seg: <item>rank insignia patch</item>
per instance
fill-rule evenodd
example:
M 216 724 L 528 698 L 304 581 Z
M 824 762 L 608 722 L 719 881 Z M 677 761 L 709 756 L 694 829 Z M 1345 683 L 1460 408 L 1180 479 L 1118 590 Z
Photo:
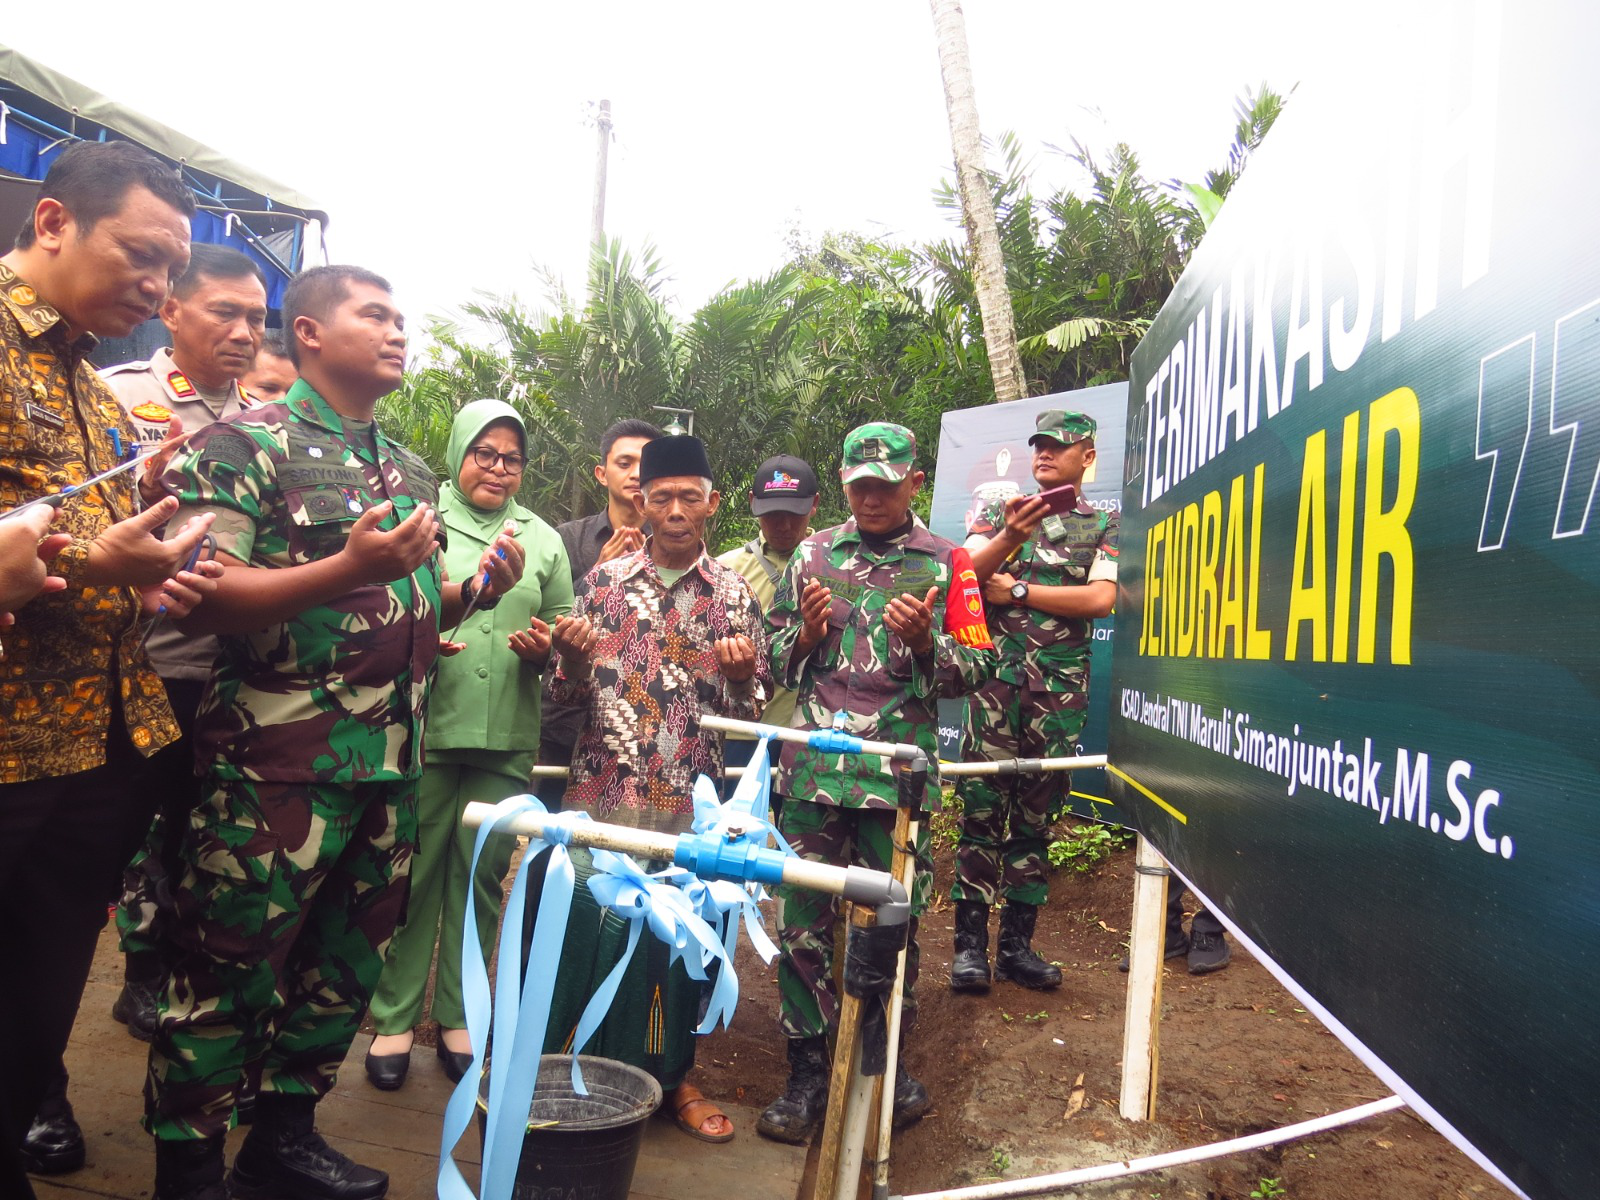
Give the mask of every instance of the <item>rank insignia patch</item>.
M 132 416 L 142 421 L 166 424 L 174 415 L 173 411 L 157 402 L 149 401 L 136 406 L 130 410 Z

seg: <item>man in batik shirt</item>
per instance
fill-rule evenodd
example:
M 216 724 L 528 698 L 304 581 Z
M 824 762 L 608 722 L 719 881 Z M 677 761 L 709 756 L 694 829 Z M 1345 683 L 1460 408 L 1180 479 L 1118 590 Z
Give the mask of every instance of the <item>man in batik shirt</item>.
M 692 822 L 691 788 L 697 775 L 721 776 L 723 758 L 722 737 L 699 726 L 702 712 L 756 721 L 772 689 L 761 609 L 741 575 L 708 557 L 703 540 L 706 522 L 719 504 L 703 442 L 690 435 L 647 441 L 641 451 L 640 474 L 645 519 L 653 531 L 642 547 L 599 565 L 579 584 L 572 614 L 557 621 L 552 632 L 561 665 L 549 693 L 561 703 L 586 707 L 586 721 L 573 758 L 564 807 L 588 811 L 598 820 L 669 833 L 687 832 Z M 659 1080 L 681 1128 L 703 1140 L 722 1142 L 732 1137 L 732 1124 L 685 1079 L 694 1057 L 692 1028 L 697 1018 L 699 991 L 661 952 L 624 983 L 605 1025 L 588 1049 L 648 1070 Z M 574 921 L 563 961 L 584 957 L 572 940 L 580 936 Z M 561 1041 L 565 1017 L 553 1012 L 551 1032 Z M 613 964 L 600 961 L 596 982 Z

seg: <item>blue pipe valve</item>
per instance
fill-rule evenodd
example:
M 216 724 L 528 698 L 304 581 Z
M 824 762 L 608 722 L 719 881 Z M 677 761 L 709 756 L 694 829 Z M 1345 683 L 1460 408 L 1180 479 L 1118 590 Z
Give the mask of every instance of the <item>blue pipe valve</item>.
M 700 878 L 778 884 L 782 882 L 785 853 L 762 846 L 745 835 L 712 831 L 704 834 L 680 834 L 674 854 L 674 865 L 692 872 Z
M 863 751 L 863 739 L 835 729 L 812 731 L 807 740 L 807 746 L 823 753 L 860 755 Z

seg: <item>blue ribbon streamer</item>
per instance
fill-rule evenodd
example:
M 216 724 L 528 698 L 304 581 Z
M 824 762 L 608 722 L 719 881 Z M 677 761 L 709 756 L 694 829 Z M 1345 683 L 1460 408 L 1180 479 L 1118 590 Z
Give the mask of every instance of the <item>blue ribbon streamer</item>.
M 573 824 L 590 819 L 582 812 L 550 814 L 535 796 L 510 797 L 495 806 L 492 818 L 480 827 L 474 845 L 471 880 L 488 838 L 515 817 L 528 812 L 546 814 L 544 837 L 530 840 L 505 909 L 493 1007 L 486 964 L 479 948 L 476 920 L 476 897 L 470 890 L 463 923 L 462 992 L 474 1060 L 446 1103 L 437 1185 L 440 1200 L 472 1200 L 473 1194 L 450 1153 L 469 1125 L 476 1104 L 492 1019 L 497 1066 L 490 1079 L 487 1128 L 482 1155 L 481 1190 L 484 1197 L 510 1197 L 514 1185 L 552 999 L 555 974 L 572 899 L 575 876 L 566 847 Z M 525 866 L 547 847 L 552 848 L 524 978 L 522 967 L 522 935 L 529 873 Z
M 490 1077 L 480 1191 L 485 1200 L 502 1200 L 512 1194 L 548 1023 L 576 877 L 567 849 L 574 825 L 591 818 L 581 811 L 550 814 L 535 796 L 523 795 L 503 800 L 477 832 L 472 860 L 473 875 L 488 838 L 524 812 L 545 815 L 543 837 L 530 840 L 505 908 L 493 995 L 477 935 L 476 894 L 470 895 L 463 922 L 462 993 L 474 1059 L 446 1104 L 436 1188 L 440 1200 L 475 1200 L 451 1153 L 473 1119 L 491 1030 L 497 1067 Z M 611 909 L 630 923 L 626 949 L 583 1010 L 573 1037 L 572 1083 L 578 1094 L 587 1095 L 577 1056 L 604 1021 L 645 928 L 670 947 L 670 963 L 682 960 L 689 977 L 704 982 L 713 963 L 720 963 L 707 1014 L 696 1033 L 708 1033 L 731 1020 L 739 1001 L 734 955 L 741 923 L 756 950 L 769 964 L 778 951 L 764 929 L 757 903 L 767 895 L 759 884 L 703 879 L 677 866 L 652 874 L 627 855 L 595 849 L 589 888 L 599 906 Z M 703 775 L 694 785 L 696 842 L 716 845 L 711 857 L 726 875 L 733 865 L 744 879 L 775 878 L 772 859 L 795 853 L 770 821 L 769 738 L 762 738 L 748 770 L 727 804 L 719 803 L 715 786 Z M 530 863 L 548 847 L 551 852 L 524 973 L 521 951 Z M 776 840 L 779 852 L 765 850 L 768 836 Z

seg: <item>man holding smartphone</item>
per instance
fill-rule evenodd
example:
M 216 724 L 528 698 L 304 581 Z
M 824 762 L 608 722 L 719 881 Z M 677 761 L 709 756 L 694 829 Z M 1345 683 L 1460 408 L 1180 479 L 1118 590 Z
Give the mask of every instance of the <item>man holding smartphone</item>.
M 1087 716 L 1089 663 L 1093 620 L 1111 614 L 1116 598 L 1118 515 L 1088 506 L 1077 492 L 1095 456 L 1096 421 L 1083 413 L 1051 410 L 1040 413 L 1031 438 L 1033 476 L 1041 491 L 1033 496 L 1015 496 L 978 517 L 966 546 L 983 587 L 1000 666 L 993 679 L 970 694 L 963 737 L 968 756 L 983 760 L 1056 757 L 1072 754 Z M 1059 986 L 1061 971 L 1031 949 L 1037 910 L 1048 898 L 1044 856 L 1051 819 L 1069 779 L 1064 773 L 964 778 L 957 789 L 964 809 L 951 897 L 956 903 L 955 954 L 951 972 L 952 991 L 985 991 L 989 988 L 988 925 L 990 906 L 1004 899 L 994 977 L 1034 989 Z

